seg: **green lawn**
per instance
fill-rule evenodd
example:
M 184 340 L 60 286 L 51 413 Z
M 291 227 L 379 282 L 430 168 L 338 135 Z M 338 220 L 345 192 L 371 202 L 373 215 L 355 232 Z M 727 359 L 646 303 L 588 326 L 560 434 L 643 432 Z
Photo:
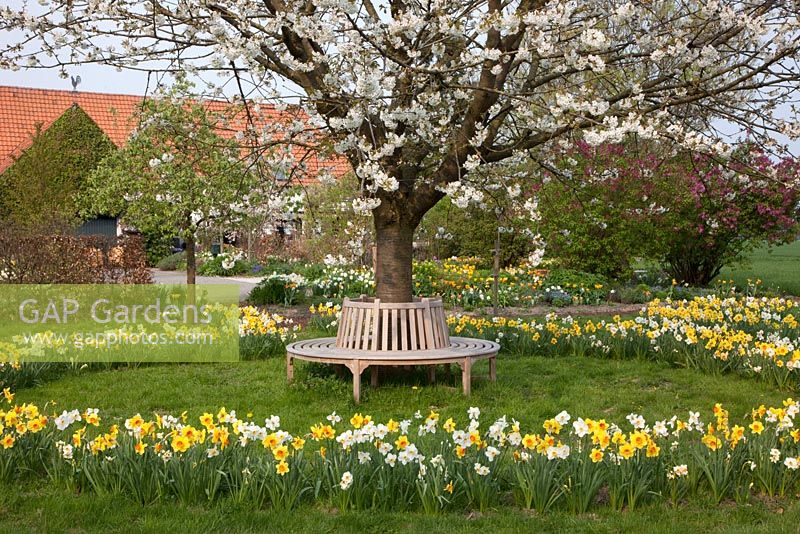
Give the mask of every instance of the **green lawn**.
M 259 531 L 279 528 L 284 531 L 462 531 L 517 532 L 537 529 L 600 532 L 636 530 L 667 532 L 734 531 L 795 532 L 800 518 L 800 502 L 765 502 L 754 500 L 754 505 L 691 506 L 674 511 L 661 504 L 651 504 L 634 513 L 615 513 L 602 508 L 580 517 L 559 512 L 540 516 L 504 506 L 481 517 L 466 511 L 437 517 L 420 514 L 348 513 L 308 505 L 293 513 L 243 509 L 226 501 L 205 508 L 166 503 L 143 508 L 124 499 L 90 494 L 76 495 L 46 483 L 28 481 L 13 485 L 0 485 L 0 524 L 4 531 L 129 531 L 208 530 Z M 476 378 L 471 399 L 462 398 L 458 381 L 428 387 L 423 373 L 392 377 L 376 390 L 365 387 L 364 401 L 358 410 L 381 419 L 408 417 L 416 410 L 435 408 L 463 424 L 468 406 L 480 406 L 485 421 L 505 413 L 520 420 L 524 430 L 565 409 L 576 416 L 603 417 L 620 423 L 631 410 L 641 413 L 651 420 L 701 409 L 707 419 L 714 401 L 724 402 L 736 422 L 758 404 L 776 404 L 787 395 L 759 382 L 733 377 L 716 377 L 685 369 L 674 369 L 658 363 L 566 357 L 551 359 L 530 356 L 500 358 L 497 384 Z M 188 410 L 192 417 L 223 405 L 242 414 L 252 411 L 257 419 L 278 413 L 285 429 L 301 433 L 333 410 L 347 416 L 357 409 L 350 400 L 350 383 L 299 362 L 294 386 L 286 388 L 283 359 L 209 365 L 169 365 L 75 373 L 46 384 L 18 392 L 18 401 L 44 404 L 56 399 L 58 404 L 46 411 L 92 407 L 100 408 L 106 423 L 140 412 Z M 485 364 L 475 369 L 476 376 L 487 372 Z
M 763 287 L 792 295 L 800 295 L 800 240 L 789 244 L 770 249 L 765 247 L 754 250 L 749 256 L 748 261 L 742 265 L 724 269 L 720 275 L 720 279 L 733 279 L 738 287 L 746 287 L 749 279 L 753 281 L 758 279 L 762 280 Z
M 390 514 L 381 512 L 349 512 L 343 515 L 334 510 L 307 507 L 289 513 L 247 509 L 226 501 L 211 507 L 190 507 L 177 504 L 157 504 L 144 508 L 124 499 L 91 495 L 73 495 L 46 485 L 27 483 L 13 487 L 0 486 L 0 525 L 5 532 L 118 532 L 122 533 L 135 532 L 360 532 L 473 532 L 492 533 L 547 532 L 575 532 L 708 533 L 712 532 L 788 534 L 797 532 L 800 510 L 798 503 L 759 503 L 740 507 L 730 504 L 715 506 L 687 506 L 676 510 L 660 505 L 646 506 L 634 513 L 609 511 L 603 508 L 580 517 L 558 512 L 541 515 L 504 507 L 483 515 L 466 512 L 441 516 L 430 516 L 419 513 Z
M 525 425 L 537 425 L 565 409 L 577 416 L 602 417 L 621 422 L 628 413 L 635 411 L 650 419 L 700 409 L 708 413 L 715 402 L 727 404 L 733 417 L 749 413 L 749 409 L 762 403 L 777 403 L 788 395 L 760 382 L 736 377 L 717 377 L 686 369 L 673 369 L 658 363 L 572 357 L 546 358 L 505 356 L 499 361 L 497 383 L 487 381 L 488 367 L 485 361 L 473 368 L 473 395 L 469 399 L 461 396 L 460 375 L 448 385 L 427 386 L 425 372 L 395 377 L 377 389 L 364 386 L 362 405 L 356 407 L 351 401 L 351 383 L 327 373 L 310 373 L 315 367 L 298 362 L 295 385 L 287 389 L 283 359 L 225 364 L 154 366 L 76 374 L 35 388 L 19 391 L 18 402 L 34 402 L 41 406 L 53 400 L 59 402 L 54 410 L 98 408 L 108 416 L 122 419 L 138 411 L 144 414 L 156 411 L 183 412 L 199 415 L 204 411 L 215 411 L 221 406 L 237 410 L 240 416 L 252 411 L 256 419 L 276 414 L 281 416 L 283 426 L 292 431 L 304 431 L 334 410 L 349 417 L 356 409 L 380 419 L 410 417 L 415 411 L 436 408 L 444 418 L 452 416 L 463 423 L 468 406 L 479 406 L 487 419 L 505 415 L 514 416 Z

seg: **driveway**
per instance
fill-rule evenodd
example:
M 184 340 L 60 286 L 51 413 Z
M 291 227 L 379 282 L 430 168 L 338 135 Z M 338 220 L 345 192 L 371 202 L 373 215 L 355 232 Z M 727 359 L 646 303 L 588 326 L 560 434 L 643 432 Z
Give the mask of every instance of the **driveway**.
M 238 285 L 240 302 L 246 300 L 252 288 L 260 282 L 262 278 L 254 277 L 222 277 L 196 276 L 196 284 L 229 284 Z M 166 271 L 155 269 L 151 269 L 151 271 L 154 283 L 165 284 L 186 284 L 186 273 L 183 271 Z

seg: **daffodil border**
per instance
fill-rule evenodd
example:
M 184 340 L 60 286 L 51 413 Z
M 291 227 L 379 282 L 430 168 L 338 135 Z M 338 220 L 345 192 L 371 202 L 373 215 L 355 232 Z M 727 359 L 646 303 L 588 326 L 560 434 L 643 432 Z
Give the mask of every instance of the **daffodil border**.
M 639 414 L 629 414 L 623 424 L 560 413 L 535 428 L 523 428 L 517 420 L 504 416 L 485 426 L 476 407 L 460 418 L 442 420 L 439 413 L 417 413 L 407 419 L 378 422 L 368 414 L 354 413 L 347 424 L 335 412 L 305 431 L 291 433 L 282 428 L 278 415 L 259 423 L 224 409 L 192 419 L 187 415 L 154 414 L 146 418 L 138 414 L 104 428 L 99 409 L 69 410 L 47 415 L 33 404 L 13 404 L 14 393 L 4 390 L 9 407 L 0 412 L 0 476 L 7 480 L 27 476 L 46 477 L 73 490 L 124 495 L 144 504 L 173 499 L 190 504 L 225 498 L 284 510 L 319 500 L 342 509 L 418 510 L 433 513 L 469 508 L 486 512 L 508 494 L 519 507 L 545 511 L 558 508 L 581 514 L 594 507 L 635 508 L 647 500 L 664 501 L 678 507 L 684 501 L 733 498 L 741 504 L 757 494 L 789 498 L 797 493 L 800 470 L 800 431 L 794 427 L 800 404 L 790 398 L 777 407 L 758 406 L 742 424 L 730 424 L 728 412 L 718 403 L 706 423 L 697 412 L 649 423 Z M 602 487 L 607 498 L 598 500 Z

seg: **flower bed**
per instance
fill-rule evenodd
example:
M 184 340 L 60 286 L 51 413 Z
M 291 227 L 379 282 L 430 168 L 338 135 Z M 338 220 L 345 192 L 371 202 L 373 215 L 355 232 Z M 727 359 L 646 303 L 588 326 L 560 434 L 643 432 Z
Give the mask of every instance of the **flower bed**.
M 324 502 L 341 509 L 423 510 L 430 513 L 468 508 L 484 511 L 509 496 L 520 507 L 544 511 L 558 507 L 578 514 L 597 506 L 634 509 L 645 500 L 664 500 L 676 506 L 685 500 L 734 499 L 743 503 L 756 494 L 783 497 L 797 492 L 800 431 L 793 428 L 800 404 L 790 399 L 775 407 L 757 406 L 741 424 L 731 423 L 727 410 L 717 403 L 708 421 L 695 412 L 651 422 L 634 413 L 618 424 L 560 413 L 535 428 L 524 428 L 515 419 L 504 416 L 486 425 L 476 407 L 459 417 L 446 419 L 438 413 L 416 414 L 406 420 L 378 422 L 368 415 L 354 414 L 346 425 L 335 412 L 309 429 L 292 433 L 282 428 L 279 416 L 268 417 L 263 424 L 225 409 L 192 418 L 159 413 L 145 418 L 140 413 L 108 425 L 97 409 L 72 410 L 46 415 L 32 404 L 14 405 L 1 412 L 0 475 L 6 479 L 30 476 L 47 477 L 74 490 L 125 495 L 144 504 L 171 498 L 191 504 L 227 497 L 261 507 L 292 508 L 304 502 Z M 4 391 L 10 405 L 14 394 Z
M 231 249 L 215 255 L 210 252 L 203 252 L 198 255 L 199 264 L 197 268 L 197 274 L 205 276 L 231 276 L 239 274 L 252 273 L 258 272 L 261 268 L 256 262 L 248 260 L 245 252 L 235 249 Z
M 273 314 L 251 306 L 239 308 L 240 315 L 239 324 L 240 348 L 240 354 L 243 359 L 256 359 L 285 353 L 285 344 L 297 338 L 297 333 L 302 329 L 294 321 L 278 314 Z
M 605 278 L 585 273 L 565 270 L 547 271 L 520 266 L 501 269 L 498 280 L 498 299 L 501 306 L 527 306 L 543 303 L 559 306 L 577 304 L 597 304 L 608 299 L 610 286 Z M 302 277 L 299 273 L 275 273 L 265 278 L 251 294 L 249 299 L 256 304 L 291 304 L 306 294 L 329 299 L 339 299 L 374 293 L 374 274 L 371 269 L 329 265 L 318 271 L 311 266 L 298 266 L 296 270 L 310 273 Z M 491 270 L 478 269 L 474 258 L 451 258 L 447 260 L 415 262 L 413 266 L 414 294 L 420 296 L 439 295 L 449 304 L 472 308 L 492 305 L 493 276 Z
M 500 269 L 498 280 L 498 305 L 505 307 L 595 305 L 612 302 L 645 303 L 655 298 L 676 299 L 717 294 L 754 296 L 762 291 L 760 280 L 748 283 L 746 287 L 736 287 L 731 281 L 717 280 L 712 288 L 691 287 L 653 274 L 639 273 L 638 281 L 621 282 L 613 281 L 599 275 L 567 269 L 539 269 L 523 264 Z M 317 303 L 319 299 L 340 299 L 374 294 L 374 274 L 370 268 L 331 264 L 286 263 L 273 265 L 280 270 L 264 278 L 248 297 L 251 303 L 261 305 L 281 304 L 287 306 L 300 302 Z M 454 258 L 438 261 L 414 261 L 413 266 L 413 291 L 415 296 L 441 296 L 446 304 L 471 309 L 493 306 L 493 270 L 480 268 L 479 258 Z
M 592 321 L 549 315 L 543 320 L 523 320 L 498 317 L 486 319 L 462 315 L 450 316 L 447 321 L 455 334 L 478 336 L 499 340 L 506 350 L 519 354 L 555 355 L 564 353 L 612 358 L 634 358 L 662 360 L 711 372 L 736 372 L 751 376 L 760 376 L 782 388 L 797 389 L 800 384 L 800 328 L 793 312 L 797 307 L 795 301 L 779 298 L 727 297 L 709 296 L 677 301 L 652 300 L 635 318 L 615 317 L 611 320 Z

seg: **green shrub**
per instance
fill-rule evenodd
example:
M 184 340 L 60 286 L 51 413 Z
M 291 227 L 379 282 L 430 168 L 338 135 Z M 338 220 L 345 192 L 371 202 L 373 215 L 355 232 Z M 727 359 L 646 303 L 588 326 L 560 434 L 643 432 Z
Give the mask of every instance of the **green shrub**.
M 141 232 L 141 235 L 146 252 L 148 265 L 156 267 L 160 260 L 171 254 L 172 246 L 172 241 L 171 232 L 160 232 L 152 230 Z
M 571 304 L 596 304 L 607 299 L 611 288 L 609 279 L 600 275 L 567 269 L 551 269 L 543 280 L 541 288 L 543 300 L 557 306 L 563 306 Z
M 643 304 L 649 302 L 653 297 L 653 290 L 646 284 L 639 284 L 636 286 L 628 286 L 622 287 L 617 291 L 619 301 L 623 303 L 639 303 Z
M 224 252 L 212 258 L 206 259 L 198 266 L 197 273 L 203 276 L 228 276 L 250 273 L 253 269 L 255 263 L 244 259 L 234 259 Z
M 156 268 L 167 271 L 173 271 L 177 270 L 182 263 L 185 267 L 186 255 L 185 251 L 181 251 L 164 257 L 156 263 Z
M 270 305 L 281 304 L 287 306 L 295 304 L 303 294 L 305 288 L 309 282 L 301 275 L 293 273 L 288 274 L 274 273 L 265 278 L 255 287 L 251 290 L 248 300 L 251 304 L 258 305 Z
M 305 263 L 295 263 L 273 256 L 269 256 L 260 262 L 265 272 L 268 272 L 282 274 L 288 274 L 296 271 L 306 265 Z M 309 266 L 315 264 L 308 264 Z
M 107 155 L 115 151 L 116 147 L 91 118 L 76 104 L 67 110 L 44 131 L 39 123 L 29 146 L 3 173 L 0 182 L 0 215 L 15 226 L 34 230 L 55 225 L 70 226 L 80 224 L 76 217 L 81 199 L 86 196 L 87 178 Z M 109 216 L 115 213 L 102 213 Z
M 425 254 L 418 253 L 418 257 L 445 259 L 453 256 L 478 258 L 478 268 L 490 269 L 493 264 L 495 242 L 499 225 L 512 230 L 500 233 L 500 263 L 502 267 L 519 264 L 531 251 L 532 243 L 530 237 L 526 236 L 524 230 L 529 227 L 530 221 L 522 217 L 512 217 L 499 223 L 495 214 L 490 210 L 474 207 L 463 209 L 454 206 L 449 198 L 445 198 L 426 214 L 416 232 L 415 241 L 424 245 Z

